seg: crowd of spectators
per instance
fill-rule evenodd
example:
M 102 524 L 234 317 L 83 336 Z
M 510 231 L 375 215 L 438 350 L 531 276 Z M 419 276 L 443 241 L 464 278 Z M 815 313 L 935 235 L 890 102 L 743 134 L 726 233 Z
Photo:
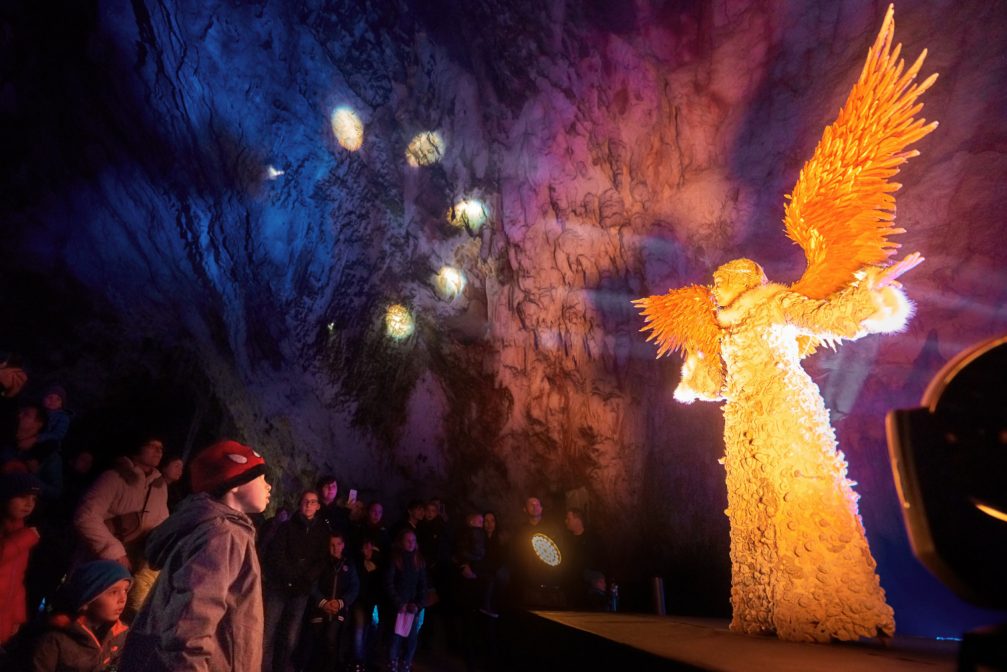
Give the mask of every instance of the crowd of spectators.
M 524 498 L 521 524 L 508 531 L 494 512 L 471 509 L 449 519 L 444 498 L 409 501 L 400 520 L 388 525 L 380 493 L 363 500 L 353 489 L 341 498 L 338 478 L 325 474 L 300 492 L 296 502 L 274 502 L 274 516 L 262 515 L 269 493 L 263 460 L 252 448 L 222 440 L 185 460 L 156 436 L 138 436 L 104 471 L 96 471 L 96 455 L 86 448 L 62 449 L 74 422 L 63 386 L 49 386 L 37 401 L 26 394 L 28 376 L 15 355 L 0 352 L 0 593 L 10 597 L 0 604 L 0 668 L 35 671 L 155 669 L 166 629 L 177 638 L 176 654 L 214 659 L 206 669 L 257 669 L 260 643 L 262 672 L 369 670 L 409 671 L 418 648 L 447 649 L 463 657 L 469 670 L 493 666 L 500 648 L 499 624 L 523 606 L 606 609 L 611 592 L 600 545 L 579 508 L 568 509 L 563 521 L 548 518 L 538 497 Z M 536 534 L 554 541 L 564 560 L 557 567 L 542 560 L 533 549 Z

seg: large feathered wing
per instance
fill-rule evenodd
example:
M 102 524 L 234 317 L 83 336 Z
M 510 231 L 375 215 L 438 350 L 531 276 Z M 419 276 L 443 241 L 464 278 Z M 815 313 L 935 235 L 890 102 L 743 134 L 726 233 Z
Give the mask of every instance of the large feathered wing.
M 791 288 L 811 298 L 822 299 L 850 284 L 859 269 L 885 261 L 899 245 L 888 238 L 905 230 L 893 226 L 895 211 L 894 193 L 901 185 L 891 181 L 905 161 L 917 155 L 918 151 L 905 149 L 935 129 L 937 124 L 914 118 L 924 106 L 916 100 L 936 80 L 936 73 L 921 83 L 913 83 L 926 57 L 926 49 L 908 69 L 900 58 L 901 44 L 891 48 L 894 31 L 894 6 L 889 6 L 881 30 L 869 52 L 863 71 L 834 123 L 826 128 L 813 156 L 804 166 L 786 205 L 784 222 L 787 236 L 803 248 L 807 263 L 805 273 Z
M 638 299 L 633 301 L 645 318 L 646 324 L 640 331 L 650 331 L 648 342 L 655 341 L 658 345 L 657 358 L 669 352 L 682 351 L 684 355 L 697 355 L 719 363 L 721 331 L 716 319 L 716 309 L 708 286 L 692 285 L 679 289 L 671 290 L 665 294 Z

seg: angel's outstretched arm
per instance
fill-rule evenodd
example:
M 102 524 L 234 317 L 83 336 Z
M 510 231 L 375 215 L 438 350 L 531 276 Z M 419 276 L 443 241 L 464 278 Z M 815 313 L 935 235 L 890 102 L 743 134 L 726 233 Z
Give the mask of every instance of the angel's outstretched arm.
M 782 292 L 778 299 L 784 321 L 796 327 L 802 334 L 828 340 L 845 339 L 857 339 L 869 333 L 893 332 L 903 329 L 913 310 L 913 305 L 897 285 L 896 278 L 919 263 L 922 259 L 912 255 L 904 261 L 887 268 L 868 268 L 860 281 L 824 299 L 811 299 L 795 292 Z

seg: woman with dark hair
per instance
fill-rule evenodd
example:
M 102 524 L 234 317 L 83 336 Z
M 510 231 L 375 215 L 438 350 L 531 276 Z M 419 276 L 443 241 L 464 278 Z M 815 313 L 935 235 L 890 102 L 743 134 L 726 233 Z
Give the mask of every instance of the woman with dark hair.
M 374 658 L 379 624 L 378 605 L 382 600 L 382 568 L 379 563 L 379 555 L 375 541 L 369 537 L 365 537 L 360 544 L 360 556 L 357 571 L 360 589 L 352 610 L 354 631 L 354 644 L 355 672 L 363 672 L 367 667 L 368 662 Z
M 416 648 L 428 583 L 425 561 L 419 551 L 415 531 L 406 526 L 398 533 L 385 575 L 385 595 L 389 608 L 390 645 L 388 657 L 390 672 L 410 672 Z

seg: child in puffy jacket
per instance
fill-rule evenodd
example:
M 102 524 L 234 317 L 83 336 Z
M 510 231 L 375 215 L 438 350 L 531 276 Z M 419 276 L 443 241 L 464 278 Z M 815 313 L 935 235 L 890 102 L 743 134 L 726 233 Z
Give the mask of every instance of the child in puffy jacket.
M 51 629 L 44 633 L 35 644 L 31 668 L 32 672 L 102 672 L 115 669 L 120 659 L 128 628 L 120 620 L 132 580 L 130 573 L 118 562 L 110 560 L 98 560 L 80 565 L 58 592 L 57 601 L 62 608 L 51 620 Z

